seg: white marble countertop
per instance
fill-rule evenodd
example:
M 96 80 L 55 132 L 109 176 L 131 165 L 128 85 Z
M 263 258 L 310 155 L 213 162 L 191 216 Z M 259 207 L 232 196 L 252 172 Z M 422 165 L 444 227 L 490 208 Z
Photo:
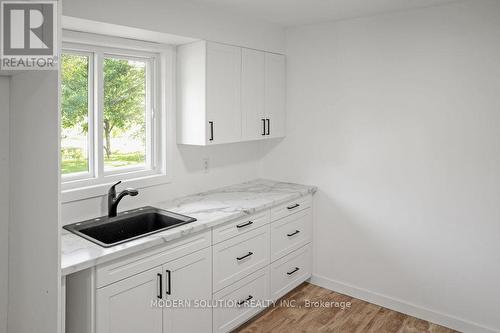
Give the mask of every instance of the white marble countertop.
M 196 218 L 195 222 L 154 234 L 109 248 L 104 248 L 67 231 L 62 228 L 61 243 L 61 267 L 63 276 L 127 255 L 165 243 L 242 217 L 286 202 L 315 192 L 317 187 L 259 179 L 253 181 L 225 187 L 168 201 L 153 203 L 153 206 Z

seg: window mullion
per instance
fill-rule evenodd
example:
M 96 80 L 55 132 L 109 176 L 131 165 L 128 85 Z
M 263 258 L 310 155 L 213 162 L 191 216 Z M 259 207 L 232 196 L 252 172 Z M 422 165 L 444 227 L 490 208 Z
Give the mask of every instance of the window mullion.
M 95 131 L 95 137 L 94 154 L 96 162 L 95 166 L 96 168 L 96 178 L 102 179 L 104 176 L 104 164 L 103 141 L 104 100 L 104 82 L 103 59 L 103 52 L 95 52 L 95 82 L 94 86 L 95 106 L 94 117 L 95 121 L 94 125 Z

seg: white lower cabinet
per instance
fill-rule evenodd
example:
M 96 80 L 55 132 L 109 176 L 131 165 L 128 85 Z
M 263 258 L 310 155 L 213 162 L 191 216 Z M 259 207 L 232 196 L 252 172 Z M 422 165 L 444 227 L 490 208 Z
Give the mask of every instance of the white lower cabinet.
M 196 333 L 211 332 L 212 320 L 212 313 L 210 307 L 197 307 L 197 301 L 210 301 L 212 296 L 211 279 L 211 252 L 209 247 L 163 265 L 112 284 L 97 290 L 96 309 L 96 333 L 135 333 L 139 332 L 156 333 Z
M 270 268 L 271 280 L 271 298 L 275 300 L 283 296 L 301 283 L 307 280 L 311 276 L 312 260 L 310 245 L 309 244 L 272 263 Z
M 276 221 L 271 226 L 271 261 L 274 261 L 303 246 L 311 241 L 312 235 L 312 213 L 310 209 L 306 209 Z
M 96 332 L 101 333 L 135 333 L 139 332 L 158 333 L 163 333 L 162 320 L 163 316 L 162 309 L 152 307 L 151 302 L 160 296 L 159 291 L 162 269 L 160 266 L 99 289 L 97 290 L 96 301 Z
M 210 301 L 212 296 L 211 279 L 211 248 L 205 249 L 168 263 L 163 266 L 163 273 L 165 277 L 164 297 L 167 305 L 169 301 L 176 302 L 175 306 L 166 307 L 163 312 L 163 333 L 196 333 L 211 332 L 212 318 L 212 312 L 210 307 L 204 306 L 202 302 L 206 303 Z
M 155 248 L 110 261 L 66 277 L 66 303 L 75 305 L 66 309 L 66 333 L 211 333 L 232 331 L 309 278 L 312 270 L 311 240 L 312 236 L 312 196 L 306 196 L 277 206 L 184 238 L 166 244 Z
M 226 224 L 213 228 L 212 233 L 213 244 L 216 244 L 234 237 L 247 232 L 261 227 L 270 224 L 270 212 L 271 211 L 267 210 L 235 221 L 231 223 Z
M 214 308 L 213 317 L 213 332 L 228 332 L 236 328 L 259 312 L 265 308 L 269 299 L 269 268 L 265 267 L 215 294 L 214 295 L 214 304 L 220 305 Z
M 217 244 L 213 248 L 213 267 L 214 281 L 213 290 L 217 291 L 239 280 L 261 268 L 266 267 L 269 263 L 269 253 L 270 237 L 269 226 L 268 224 L 259 228 Z

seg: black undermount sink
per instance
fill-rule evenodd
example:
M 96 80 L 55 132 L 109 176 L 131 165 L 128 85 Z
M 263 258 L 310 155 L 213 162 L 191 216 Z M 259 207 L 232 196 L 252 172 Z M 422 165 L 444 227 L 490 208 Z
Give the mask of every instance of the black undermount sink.
M 103 247 L 110 247 L 135 239 L 176 227 L 196 221 L 197 219 L 153 207 L 144 207 L 138 209 L 125 212 L 119 214 L 115 217 L 102 217 L 69 225 L 64 226 L 65 229 L 82 237 Z

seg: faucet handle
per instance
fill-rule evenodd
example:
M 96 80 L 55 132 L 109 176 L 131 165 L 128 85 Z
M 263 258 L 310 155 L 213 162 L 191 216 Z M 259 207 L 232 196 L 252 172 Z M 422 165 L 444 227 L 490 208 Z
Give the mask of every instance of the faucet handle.
M 114 196 L 115 194 L 116 196 L 116 191 L 115 187 L 120 184 L 122 183 L 122 181 L 118 181 L 118 182 L 111 186 L 108 192 L 109 194 Z
M 113 188 L 122 183 L 122 181 L 118 181 L 118 182 L 111 186 Z

